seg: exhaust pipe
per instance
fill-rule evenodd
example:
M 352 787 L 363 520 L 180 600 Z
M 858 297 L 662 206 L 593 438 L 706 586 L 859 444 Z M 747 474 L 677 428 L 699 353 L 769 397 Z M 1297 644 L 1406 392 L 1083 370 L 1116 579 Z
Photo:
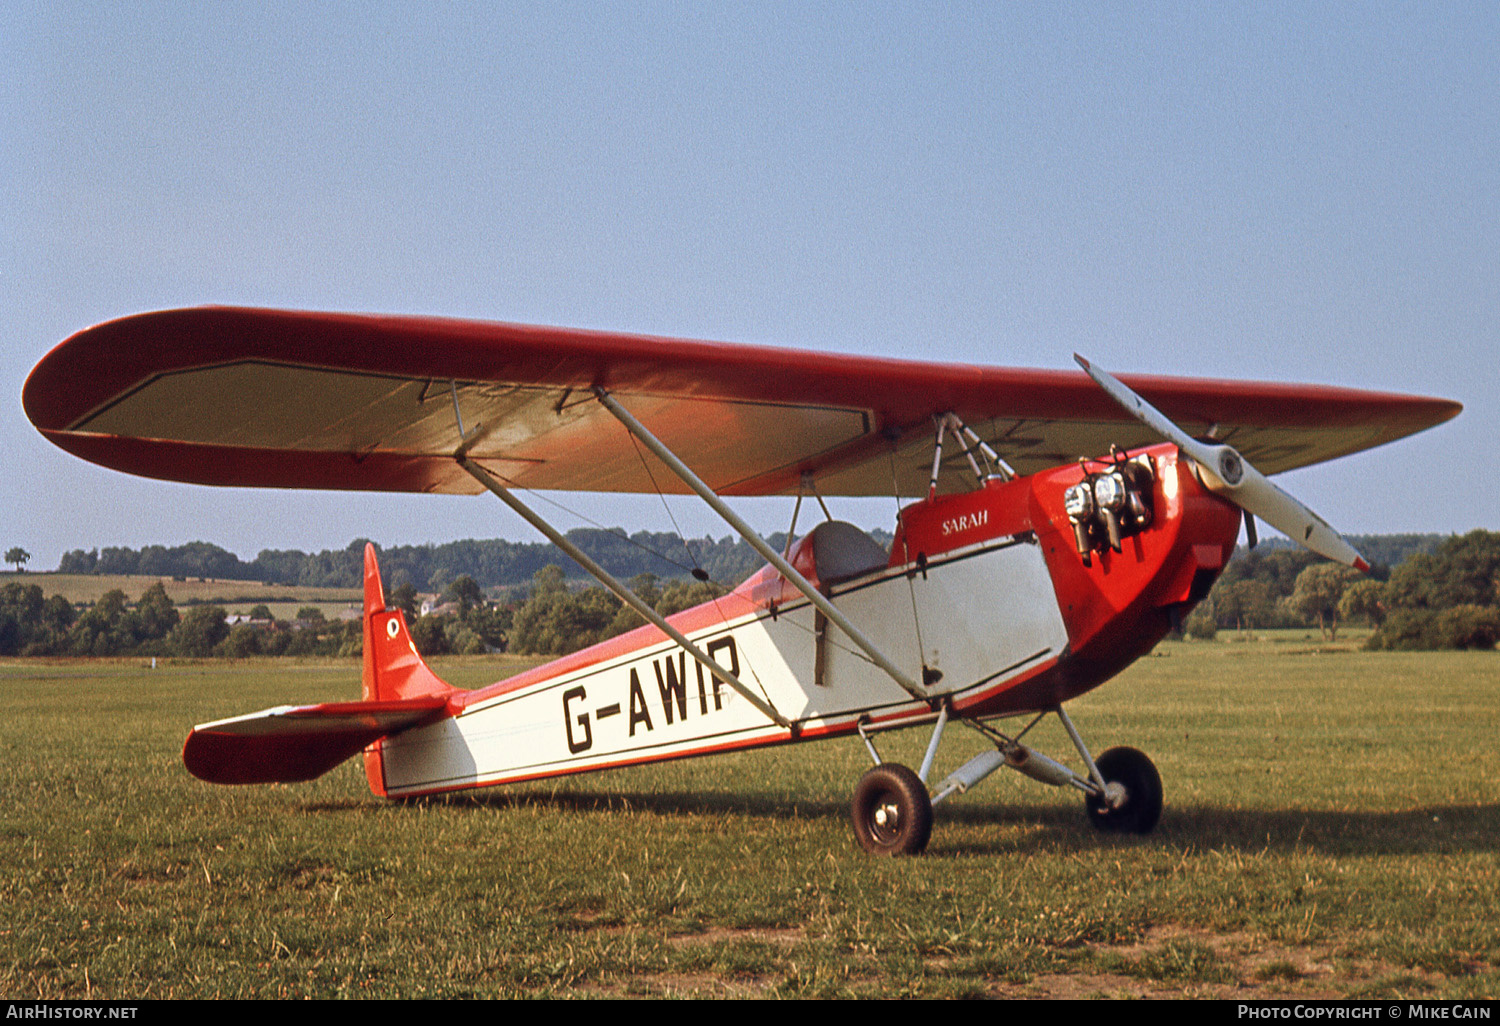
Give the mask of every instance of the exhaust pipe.
M 1065 766 L 1020 744 L 1016 744 L 1005 751 L 1004 756 L 1007 765 L 1027 776 L 1044 783 L 1059 787 L 1073 785 L 1078 779 L 1075 773 Z

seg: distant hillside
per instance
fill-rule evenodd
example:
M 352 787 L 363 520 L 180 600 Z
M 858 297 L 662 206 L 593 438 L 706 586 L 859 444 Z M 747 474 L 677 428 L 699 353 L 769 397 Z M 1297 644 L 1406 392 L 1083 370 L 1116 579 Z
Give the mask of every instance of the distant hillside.
M 296 550 L 263 550 L 250 562 L 212 543 L 196 542 L 174 547 L 75 549 L 62 556 L 57 573 L 105 576 L 138 576 L 173 579 L 260 582 L 266 585 L 348 589 L 361 587 L 363 539 L 356 539 L 343 549 L 308 553 Z M 527 586 L 536 572 L 549 564 L 561 566 L 570 578 L 582 579 L 586 573 L 550 543 L 487 539 L 423 545 L 378 546 L 383 574 L 389 586 L 408 583 L 422 592 L 439 591 L 457 577 L 467 575 L 484 588 Z M 663 580 L 686 579 L 699 567 L 714 581 L 733 586 L 760 567 L 764 561 L 744 541 L 731 536 L 685 540 L 671 532 L 638 532 L 627 535 L 623 530 L 576 529 L 566 536 L 613 574 L 625 580 L 647 572 Z M 1374 567 L 1390 570 L 1415 553 L 1434 553 L 1447 536 L 1438 534 L 1349 535 L 1349 540 Z M 1296 547 L 1288 538 L 1264 538 L 1256 551 L 1261 553 Z M 778 551 L 785 544 L 785 535 L 777 532 L 766 539 Z M 871 535 L 888 547 L 893 536 L 877 529 Z
M 356 539 L 343 549 L 310 554 L 295 550 L 264 550 L 249 562 L 218 546 L 202 541 L 174 547 L 75 549 L 61 557 L 58 573 L 252 581 L 273 585 L 344 588 L 361 587 L 364 539 Z M 522 543 L 492 539 L 409 546 L 378 547 L 384 579 L 390 587 L 408 582 L 420 591 L 438 591 L 459 576 L 468 575 L 484 588 L 528 585 L 535 573 L 549 564 L 562 566 L 568 576 L 582 578 L 586 573 L 549 542 Z M 637 532 L 628 536 L 623 530 L 579 529 L 567 533 L 567 538 L 613 574 L 625 580 L 647 572 L 665 580 L 687 578 L 699 567 L 715 582 L 733 585 L 758 569 L 764 562 L 745 541 L 733 537 L 684 540 L 672 532 Z M 783 547 L 786 535 L 777 532 L 766 539 L 776 549 Z M 888 547 L 892 537 L 889 532 L 874 531 L 873 536 Z
M 1375 570 L 1394 568 L 1416 553 L 1433 554 L 1449 536 L 1441 534 L 1408 534 L 1382 535 L 1345 535 L 1346 539 L 1366 560 Z M 1279 535 L 1261 539 L 1256 551 L 1271 551 L 1302 548 L 1295 542 Z M 1246 554 L 1246 549 L 1241 545 L 1236 552 L 1236 559 Z
M 272 604 L 316 604 L 324 606 L 358 604 L 362 598 L 362 588 L 309 587 L 265 584 L 260 582 L 231 579 L 144 576 L 138 575 L 88 574 L 44 572 L 0 572 L 0 587 L 12 584 L 39 586 L 47 596 L 60 595 L 73 604 L 94 604 L 108 592 L 119 589 L 129 603 L 136 603 L 151 586 L 161 583 L 173 605 L 187 605 L 207 603 L 223 605 Z

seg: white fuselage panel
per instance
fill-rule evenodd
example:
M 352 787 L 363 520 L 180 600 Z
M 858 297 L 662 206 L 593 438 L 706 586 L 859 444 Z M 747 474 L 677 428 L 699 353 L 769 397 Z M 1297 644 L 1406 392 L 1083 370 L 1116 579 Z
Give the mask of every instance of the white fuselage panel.
M 387 793 L 400 795 L 556 775 L 787 739 L 787 733 L 664 636 L 660 642 L 474 705 L 457 716 L 383 741 Z M 943 557 L 911 575 L 892 570 L 832 588 L 832 600 L 847 617 L 914 681 L 928 680 L 930 695 L 970 695 L 994 688 L 1061 653 L 1068 638 L 1040 549 L 1033 541 L 1006 541 Z M 916 721 L 933 715 L 928 702 L 914 700 L 833 625 L 823 625 L 810 603 L 798 601 L 689 634 L 690 639 L 806 733 L 847 732 L 861 715 L 887 721 Z

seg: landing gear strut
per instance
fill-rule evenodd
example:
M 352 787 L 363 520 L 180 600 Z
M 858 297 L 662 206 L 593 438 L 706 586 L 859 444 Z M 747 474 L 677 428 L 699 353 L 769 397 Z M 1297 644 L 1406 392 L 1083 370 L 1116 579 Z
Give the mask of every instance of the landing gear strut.
M 1102 832 L 1148 834 L 1158 825 L 1164 795 L 1160 777 L 1149 757 L 1134 748 L 1118 747 L 1104 752 L 1096 761 L 1061 706 L 1052 709 L 1071 738 L 1088 772 L 1084 775 L 1022 744 L 1020 739 L 1047 714 L 1042 712 L 1014 738 L 1003 734 L 987 723 L 965 719 L 965 724 L 993 741 L 996 748 L 977 755 L 949 775 L 930 798 L 925 782 L 948 718 L 948 707 L 942 707 L 919 775 L 902 765 L 882 762 L 862 722 L 858 730 L 876 764 L 858 782 L 851 811 L 856 837 L 866 852 L 882 855 L 916 855 L 925 849 L 933 827 L 933 805 L 968 790 L 1005 765 L 1024 775 L 1053 786 L 1072 787 L 1082 792 L 1090 824 Z

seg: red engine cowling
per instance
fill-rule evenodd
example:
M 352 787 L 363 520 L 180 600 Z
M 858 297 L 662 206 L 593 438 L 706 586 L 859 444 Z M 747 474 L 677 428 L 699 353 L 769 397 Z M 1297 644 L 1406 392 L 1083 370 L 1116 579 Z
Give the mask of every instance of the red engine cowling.
M 1240 508 L 1211 494 L 1199 481 L 1193 464 L 1168 443 L 1101 460 L 1066 466 L 1012 481 L 991 481 L 973 492 L 934 498 L 903 510 L 892 552 L 892 564 L 921 563 L 937 555 L 995 538 L 1031 533 L 1041 547 L 1069 637 L 1068 651 L 1053 667 L 994 698 L 979 714 L 986 715 L 1052 707 L 1096 687 L 1151 650 L 1209 590 L 1233 553 L 1241 522 Z M 1082 489 L 1115 504 L 1120 513 L 1081 510 L 1076 485 L 1103 476 L 1119 478 L 1137 495 L 1113 496 L 1114 482 Z

